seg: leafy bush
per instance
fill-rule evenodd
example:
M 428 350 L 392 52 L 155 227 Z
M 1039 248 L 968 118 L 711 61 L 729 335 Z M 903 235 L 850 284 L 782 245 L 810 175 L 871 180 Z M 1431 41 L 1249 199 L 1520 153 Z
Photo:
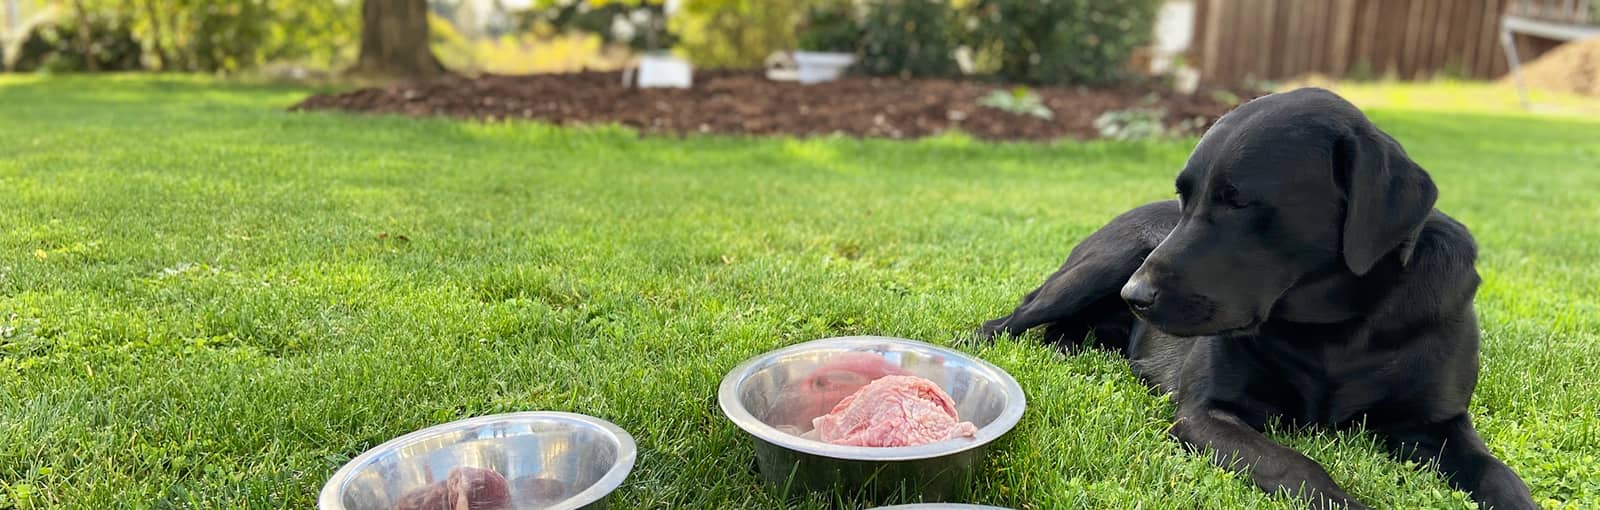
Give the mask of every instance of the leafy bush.
M 54 72 L 72 72 L 88 70 L 78 29 L 78 22 L 74 19 L 64 19 L 57 22 L 37 25 L 26 36 L 20 46 L 12 70 L 21 72 L 43 70 Z M 90 53 L 95 61 L 97 70 L 109 71 L 141 70 L 141 46 L 134 38 L 126 19 L 116 17 L 91 15 L 87 23 L 91 40 Z
M 797 41 L 796 27 L 803 21 L 808 6 L 817 2 L 805 0 L 683 0 L 680 8 L 669 21 L 669 28 L 680 37 L 678 46 L 696 66 L 718 68 L 759 68 L 766 57 L 775 51 L 793 49 Z
M 361 0 L 271 0 L 269 18 L 266 22 L 266 38 L 255 61 L 262 62 L 285 60 L 298 60 L 321 66 L 339 68 L 352 64 L 357 56 L 357 45 L 361 31 L 360 14 Z
M 814 5 L 808 10 L 806 18 L 798 36 L 797 49 L 809 51 L 850 53 L 855 51 L 861 38 L 861 29 L 855 21 L 849 3 L 837 2 L 829 5 Z
M 259 51 L 265 42 L 271 10 L 261 3 L 246 1 L 200 1 L 195 4 L 205 4 L 204 8 L 191 10 L 194 17 L 190 19 L 186 31 L 197 36 L 188 38 L 185 45 L 179 47 L 187 69 L 209 71 L 236 71 L 244 68 L 253 67 L 261 62 Z
M 663 2 L 650 0 L 619 1 L 615 0 L 539 0 L 529 9 L 517 14 L 519 28 L 546 37 L 553 37 L 562 32 L 578 32 L 598 35 L 604 44 L 623 44 L 635 50 L 651 51 L 672 48 L 677 42 L 676 36 L 667 31 L 667 20 Z
M 970 42 L 980 55 L 985 56 L 989 69 L 1008 81 L 1047 84 L 1080 84 L 1097 85 L 1113 83 L 1126 76 L 1128 60 L 1134 49 L 1149 42 L 1159 2 L 1155 0 L 974 0 L 967 10 Z
M 359 35 L 359 0 L 341 2 L 322 0 L 240 0 L 83 0 L 94 38 L 98 70 L 122 70 L 154 67 L 166 70 L 225 72 L 244 70 L 272 60 L 300 60 L 319 65 L 336 66 L 353 55 L 355 38 Z M 71 16 L 50 27 L 37 30 L 40 39 L 32 43 L 30 56 L 19 56 L 18 70 L 35 69 L 42 66 L 61 70 L 85 70 L 82 49 L 70 41 L 77 37 L 76 18 Z M 55 63 L 45 66 L 44 52 L 54 56 Z
M 959 70 L 953 55 L 956 45 L 952 37 L 951 29 L 954 12 L 946 1 L 940 0 L 874 0 L 869 5 L 861 28 L 860 60 L 856 68 L 864 74 L 929 77 L 955 75 Z

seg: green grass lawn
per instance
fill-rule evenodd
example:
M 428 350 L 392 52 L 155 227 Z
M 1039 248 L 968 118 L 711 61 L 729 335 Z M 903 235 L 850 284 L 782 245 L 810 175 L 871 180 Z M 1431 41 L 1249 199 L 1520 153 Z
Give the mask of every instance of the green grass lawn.
M 706 137 L 641 139 L 624 130 L 285 113 L 303 90 L 221 85 L 197 78 L 10 78 L 0 82 L 0 508 L 311 508 L 323 479 L 350 457 L 401 433 L 458 418 L 519 410 L 570 410 L 609 419 L 636 435 L 642 455 L 619 495 L 621 508 L 780 508 L 750 471 L 752 448 L 715 406 L 715 385 L 740 360 L 779 346 L 836 335 L 882 334 L 952 345 L 981 321 L 1006 312 L 1087 234 L 1127 207 L 1171 196 L 1172 180 L 1194 141 L 992 145 L 952 136 L 913 142 Z M 1438 180 L 1442 209 L 1471 226 L 1481 246 L 1483 373 L 1471 411 L 1492 450 L 1525 478 L 1548 508 L 1600 508 L 1600 122 L 1495 114 L 1379 109 L 1370 113 Z M 1173 406 L 1143 389 L 1119 358 L 1099 352 L 1064 357 L 1031 336 L 983 348 L 963 346 L 1015 374 L 1031 398 L 1023 423 L 994 450 L 973 501 L 1022 508 L 1293 508 L 1293 501 L 1267 496 L 1165 438 Z M 1320 461 L 1351 493 L 1379 508 L 1469 508 L 1467 499 L 1424 471 L 1388 460 L 1370 434 L 1284 431 L 1274 435 Z

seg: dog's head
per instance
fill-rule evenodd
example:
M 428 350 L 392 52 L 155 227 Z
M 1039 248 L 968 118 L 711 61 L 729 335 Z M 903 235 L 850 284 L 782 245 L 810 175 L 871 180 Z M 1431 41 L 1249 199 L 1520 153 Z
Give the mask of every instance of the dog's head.
M 1375 127 L 1357 108 L 1326 89 L 1303 89 L 1256 98 L 1223 117 L 1203 136 L 1176 181 L 1181 218 L 1169 236 L 1154 250 L 1120 292 L 1139 317 L 1171 335 L 1190 336 L 1250 331 L 1265 321 L 1280 301 L 1317 282 L 1363 275 L 1392 254 L 1403 264 L 1419 231 L 1431 212 L 1438 193 L 1427 173 L 1410 160 L 1398 143 Z

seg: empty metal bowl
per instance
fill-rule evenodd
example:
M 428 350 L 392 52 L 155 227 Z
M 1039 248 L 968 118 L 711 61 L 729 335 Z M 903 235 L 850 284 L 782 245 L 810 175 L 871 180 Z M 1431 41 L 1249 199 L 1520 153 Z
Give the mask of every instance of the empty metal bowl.
M 969 489 L 989 444 L 1011 430 L 1020 419 L 1025 408 L 1025 395 L 1016 381 L 1000 368 L 964 353 L 916 341 L 885 337 L 841 337 L 807 342 L 763 354 L 741 364 L 723 379 L 718 395 L 721 408 L 731 421 L 753 438 L 759 473 L 781 497 L 814 491 L 840 491 L 876 499 L 892 495 L 935 502 Z M 798 436 L 810 430 L 811 419 L 828 412 L 841 399 L 869 381 L 885 375 L 885 370 L 919 376 L 935 382 L 955 400 L 959 418 L 978 426 L 975 437 L 914 446 L 896 447 L 840 446 Z
M 510 495 L 509 510 L 543 509 L 558 510 L 604 508 L 606 499 L 628 475 L 636 458 L 636 445 L 631 435 L 609 422 L 584 415 L 556 412 L 525 412 L 476 417 L 422 429 L 384 443 L 349 461 L 326 482 L 318 499 L 319 510 L 395 510 L 401 498 L 445 479 L 458 467 L 491 469 L 507 479 Z

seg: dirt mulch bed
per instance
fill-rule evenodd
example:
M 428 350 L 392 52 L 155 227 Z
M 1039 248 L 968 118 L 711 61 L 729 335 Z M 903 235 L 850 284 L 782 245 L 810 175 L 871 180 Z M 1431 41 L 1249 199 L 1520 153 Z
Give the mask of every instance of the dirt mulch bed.
M 1145 87 L 1102 89 L 1045 87 L 1034 89 L 1055 114 L 1052 121 L 980 106 L 978 100 L 1000 87 L 990 84 L 965 81 L 923 79 L 911 80 L 855 77 L 814 85 L 770 81 L 757 72 L 700 72 L 691 89 L 637 89 L 622 86 L 619 72 L 586 72 L 566 74 L 453 78 L 427 83 L 405 83 L 308 98 L 292 110 L 334 110 L 418 116 L 445 116 L 486 120 L 531 119 L 560 124 L 620 123 L 648 133 L 672 134 L 703 133 L 822 135 L 837 133 L 868 137 L 915 138 L 955 129 L 991 140 L 1082 138 L 1098 137 L 1093 121 L 1104 112 L 1146 106 L 1165 108 L 1167 126 L 1200 116 L 1205 127 L 1232 107 L 1227 96 L 1248 99 L 1258 95 L 1238 90 L 1219 95 L 1208 89 L 1189 96 Z
M 1534 61 L 1526 63 L 1522 69 L 1522 75 L 1528 86 L 1552 91 L 1591 96 L 1600 96 L 1600 36 L 1567 43 L 1551 50 Z M 1510 83 L 1512 78 L 1508 76 L 1501 81 Z

